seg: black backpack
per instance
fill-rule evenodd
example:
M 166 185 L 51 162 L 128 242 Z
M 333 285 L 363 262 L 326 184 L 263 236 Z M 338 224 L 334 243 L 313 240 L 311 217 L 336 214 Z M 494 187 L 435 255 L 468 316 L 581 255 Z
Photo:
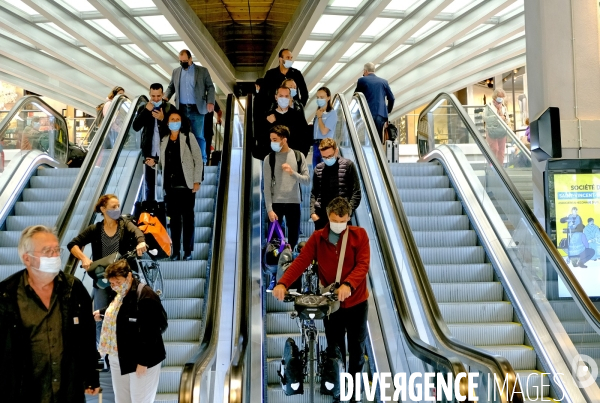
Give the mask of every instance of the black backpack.
M 275 165 L 275 152 L 270 152 L 268 158 L 269 156 L 269 163 L 271 170 L 271 189 L 274 187 L 275 183 L 275 175 L 274 171 Z M 294 151 L 294 152 L 297 164 L 297 170 L 299 174 L 301 174 L 302 160 L 302 154 L 301 152 L 296 150 L 291 150 Z M 299 184 L 301 200 L 302 202 L 302 192 Z
M 286 341 L 280 367 L 278 370 L 278 374 L 280 378 L 280 382 L 285 395 L 289 396 L 299 394 L 303 394 L 303 363 L 297 346 L 295 342 L 292 338 L 288 338 Z
M 160 302 L 161 310 L 162 315 L 161 318 L 155 318 L 160 322 L 159 324 L 159 328 L 162 335 L 167 329 L 168 327 L 168 317 L 166 312 L 164 308 Z M 139 301 L 141 297 L 142 289 L 148 285 L 141 283 L 138 283 L 137 292 L 137 301 L 139 304 Z

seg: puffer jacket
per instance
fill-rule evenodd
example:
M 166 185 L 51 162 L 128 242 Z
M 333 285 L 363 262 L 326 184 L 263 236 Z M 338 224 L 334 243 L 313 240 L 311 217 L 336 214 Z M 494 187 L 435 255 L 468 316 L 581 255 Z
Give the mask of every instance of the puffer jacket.
M 313 186 L 311 192 L 310 214 L 316 214 L 320 217 L 326 217 L 326 207 L 334 198 L 340 196 L 348 199 L 352 207 L 352 211 L 356 210 L 361 200 L 361 194 L 360 183 L 357 171 L 352 161 L 338 156 L 336 163 L 331 166 L 327 166 L 322 162 L 315 167 L 313 175 Z

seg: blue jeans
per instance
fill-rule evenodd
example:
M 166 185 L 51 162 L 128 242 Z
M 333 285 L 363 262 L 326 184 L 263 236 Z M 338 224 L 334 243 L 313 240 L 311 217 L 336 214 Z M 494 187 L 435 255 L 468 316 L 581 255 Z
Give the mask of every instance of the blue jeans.
M 109 288 L 103 289 L 93 288 L 92 294 L 93 302 L 93 309 L 97 310 L 108 307 L 109 303 Z M 96 341 L 97 347 L 99 346 L 101 330 L 102 329 L 103 321 L 95 322 L 96 326 Z
M 204 136 L 204 121 L 205 115 L 199 113 L 197 108 L 195 104 L 180 104 L 180 111 L 183 115 L 189 119 L 191 126 L 191 130 L 196 138 L 202 153 L 202 157 L 205 164 L 207 163 L 206 142 Z

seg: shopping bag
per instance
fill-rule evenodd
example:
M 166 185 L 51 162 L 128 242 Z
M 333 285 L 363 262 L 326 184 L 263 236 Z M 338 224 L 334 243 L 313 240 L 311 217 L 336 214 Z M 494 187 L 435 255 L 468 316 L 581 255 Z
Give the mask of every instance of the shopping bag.
M 266 273 L 277 274 L 279 259 L 279 254 L 285 249 L 285 237 L 282 229 L 278 221 L 275 221 L 269 224 L 269 233 L 263 255 L 263 266 Z
M 158 253 L 155 258 L 160 259 L 168 257 L 171 255 L 171 240 L 166 229 L 157 217 L 147 212 L 142 212 L 138 221 L 138 226 L 145 235 L 146 242 L 149 249 L 156 249 Z

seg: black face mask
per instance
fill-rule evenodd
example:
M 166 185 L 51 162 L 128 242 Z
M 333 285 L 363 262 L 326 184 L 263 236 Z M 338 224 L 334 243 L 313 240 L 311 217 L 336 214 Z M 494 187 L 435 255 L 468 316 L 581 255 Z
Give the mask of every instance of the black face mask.
M 189 66 L 189 61 L 184 61 L 186 62 L 180 61 L 180 64 L 183 69 L 187 69 Z

